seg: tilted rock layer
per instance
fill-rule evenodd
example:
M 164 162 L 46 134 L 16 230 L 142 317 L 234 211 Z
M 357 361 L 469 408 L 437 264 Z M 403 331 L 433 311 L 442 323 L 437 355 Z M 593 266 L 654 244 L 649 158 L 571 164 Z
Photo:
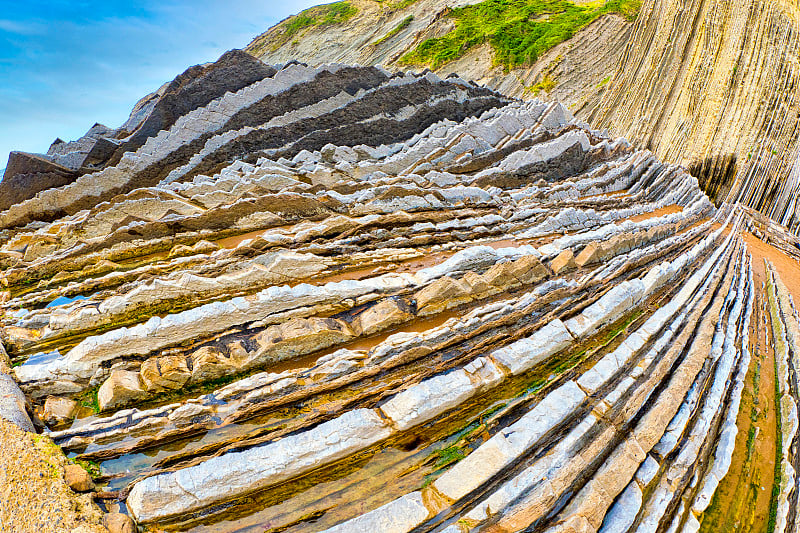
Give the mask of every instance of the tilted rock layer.
M 190 76 L 215 77 L 211 66 L 178 78 L 159 100 L 139 103 L 130 121 L 162 128 L 106 166 L 58 188 L 48 188 L 0 213 L 2 277 L 2 415 L 27 431 L 43 431 L 76 464 L 64 466 L 68 484 L 104 505 L 106 527 L 133 528 L 127 514 L 145 530 L 212 531 L 698 531 L 724 531 L 728 522 L 755 521 L 772 509 L 775 531 L 796 531 L 797 387 L 794 372 L 800 334 L 794 298 L 800 271 L 798 240 L 782 227 L 738 203 L 716 207 L 687 171 L 578 120 L 561 103 L 515 99 L 459 79 L 332 64 L 314 67 L 292 62 L 275 68 L 248 68 L 257 80 L 211 99 L 198 96 Z M 99 511 L 89 505 L 92 526 L 100 527 Z
M 491 42 L 473 40 L 451 60 L 434 67 L 441 76 L 452 72 L 514 96 L 525 98 L 546 94 L 563 102 L 578 117 L 653 151 L 661 160 L 685 166 L 717 205 L 727 199 L 755 208 L 795 231 L 800 227 L 800 213 L 797 199 L 800 186 L 800 7 L 795 1 L 725 0 L 678 2 L 643 0 L 634 22 L 613 11 L 578 29 L 573 37 L 536 56 L 535 61 L 503 67 Z M 392 67 L 402 66 L 405 56 L 430 39 L 450 34 L 457 23 L 451 13 L 454 8 L 482 4 L 481 0 L 418 0 L 414 2 L 380 2 L 372 0 L 350 0 L 346 3 L 356 12 L 348 18 L 334 23 L 302 26 L 289 39 L 287 29 L 295 27 L 305 14 L 287 19 L 256 38 L 246 50 L 268 62 L 282 62 L 298 56 L 313 64 L 337 61 Z M 511 34 L 497 37 L 520 42 L 528 36 Z M 563 5 L 552 5 L 550 10 L 564 10 Z

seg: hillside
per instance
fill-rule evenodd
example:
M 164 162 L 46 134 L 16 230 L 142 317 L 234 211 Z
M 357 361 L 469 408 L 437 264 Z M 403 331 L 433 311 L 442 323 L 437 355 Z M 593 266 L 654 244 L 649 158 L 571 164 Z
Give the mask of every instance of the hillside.
M 795 229 L 800 223 L 795 200 L 800 186 L 800 42 L 800 9 L 796 2 L 770 2 L 754 0 L 675 2 L 644 0 L 637 11 L 638 2 L 578 3 L 586 12 L 581 15 L 570 15 L 573 3 L 521 0 L 515 2 L 423 0 L 390 3 L 371 0 L 351 0 L 346 16 L 334 21 L 298 24 L 299 15 L 285 20 L 250 43 L 246 50 L 268 62 L 282 62 L 299 56 L 311 64 L 336 61 L 393 67 L 429 67 L 442 76 L 452 72 L 516 97 L 548 97 L 562 102 L 578 117 L 650 149 L 663 160 L 682 165 L 700 180 L 701 186 L 718 204 L 730 195 Z M 476 9 L 479 20 L 526 14 L 525 22 L 503 24 L 475 23 L 463 9 Z M 533 44 L 525 37 L 537 32 L 545 35 Z M 530 50 L 547 50 L 531 55 Z M 497 10 L 497 5 L 513 6 Z

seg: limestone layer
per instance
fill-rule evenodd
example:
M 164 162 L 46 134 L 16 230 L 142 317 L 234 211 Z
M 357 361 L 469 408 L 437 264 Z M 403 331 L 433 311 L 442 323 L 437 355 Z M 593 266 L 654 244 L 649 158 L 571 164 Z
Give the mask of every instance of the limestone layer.
M 575 118 L 564 105 L 536 99 L 521 101 L 455 77 L 394 73 L 373 67 L 289 64 L 267 69 L 271 74 L 208 102 L 187 100 L 178 119 L 108 166 L 62 187 L 49 188 L 0 213 L 2 273 L 0 387 L 0 415 L 30 432 L 43 432 L 74 464 L 61 460 L 70 490 L 84 492 L 93 527 L 101 522 L 97 501 L 107 512 L 103 524 L 154 531 L 449 531 L 696 531 L 751 519 L 736 502 L 750 501 L 785 531 L 797 530 L 797 358 L 800 333 L 793 293 L 800 270 L 798 241 L 790 231 L 740 203 L 717 208 L 686 170 Z

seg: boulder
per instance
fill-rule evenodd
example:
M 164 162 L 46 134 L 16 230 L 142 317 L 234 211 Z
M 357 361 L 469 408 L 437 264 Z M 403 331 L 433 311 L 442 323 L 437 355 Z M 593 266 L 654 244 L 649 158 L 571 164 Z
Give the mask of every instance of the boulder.
M 439 279 L 417 292 L 414 296 L 416 300 L 419 315 L 433 314 L 452 307 L 462 304 L 471 300 L 471 294 L 469 286 L 464 282 L 453 278 L 448 275 Z
M 73 490 L 77 492 L 87 492 L 96 488 L 92 478 L 86 470 L 77 464 L 69 464 L 65 466 L 64 473 L 64 478 L 67 485 Z
M 137 530 L 134 521 L 128 516 L 122 513 L 109 513 L 104 516 L 103 524 L 110 533 L 136 533 Z
M 535 257 L 531 255 L 525 255 L 511 263 L 511 274 L 515 277 L 522 283 L 526 285 L 536 283 L 549 275 L 548 269 Z
M 192 371 L 190 379 L 190 383 L 195 384 L 217 379 L 236 372 L 237 367 L 217 349 L 211 347 L 205 346 L 196 351 L 192 356 Z
M 414 317 L 405 301 L 392 298 L 383 300 L 360 313 L 355 319 L 352 326 L 354 332 L 358 335 L 368 336 L 398 324 L 411 320 Z
M 354 333 L 346 323 L 338 319 L 313 317 L 308 319 L 300 318 L 292 319 L 282 324 L 269 327 L 254 337 L 253 341 L 258 348 L 254 351 L 243 351 L 239 353 L 232 353 L 231 360 L 241 368 L 245 368 L 270 362 L 277 362 L 342 343 L 355 337 Z
M 107 410 L 146 397 L 147 393 L 143 387 L 141 378 L 138 372 L 117 369 L 112 371 L 108 379 L 102 384 L 97 393 L 99 406 L 101 411 Z
M 173 390 L 182 388 L 190 378 L 193 375 L 188 366 L 186 357 L 180 356 L 164 356 L 147 359 L 142 365 L 140 370 L 141 378 L 145 388 L 149 392 L 157 392 L 165 390 Z
M 514 274 L 514 268 L 512 262 L 505 262 L 503 263 L 498 263 L 494 265 L 482 275 L 483 279 L 489 284 L 500 289 L 505 289 L 520 285 L 519 281 Z
M 575 260 L 576 264 L 581 267 L 601 261 L 607 254 L 607 251 L 600 242 L 591 242 L 580 252 Z
M 559 275 L 567 272 L 576 268 L 577 266 L 572 249 L 567 248 L 560 253 L 550 264 L 550 267 L 554 274 Z
M 469 271 L 463 276 L 461 281 L 465 283 L 469 286 L 469 292 L 473 298 L 482 298 L 494 293 L 498 292 L 496 288 L 492 287 L 483 276 L 472 271 Z
M 47 425 L 52 426 L 63 424 L 70 421 L 74 418 L 78 406 L 77 402 L 69 398 L 64 397 L 48 396 L 45 401 L 43 410 L 42 419 Z

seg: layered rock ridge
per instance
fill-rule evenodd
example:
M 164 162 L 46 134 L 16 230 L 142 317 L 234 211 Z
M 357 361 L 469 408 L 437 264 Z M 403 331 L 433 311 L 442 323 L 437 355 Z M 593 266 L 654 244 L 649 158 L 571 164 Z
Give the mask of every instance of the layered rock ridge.
M 732 2 L 711 1 L 677 4 L 655 0 L 643 4 L 615 74 L 605 91 L 599 106 L 582 116 L 594 124 L 607 127 L 637 144 L 649 147 L 659 158 L 686 166 L 701 181 L 701 186 L 718 204 L 726 199 L 750 206 L 796 232 L 800 221 L 797 205 L 800 151 L 800 9 L 795 3 L 750 1 Z
M 443 76 L 452 72 L 510 95 L 525 98 L 547 95 L 564 103 L 577 117 L 653 151 L 662 161 L 682 165 L 698 178 L 701 187 L 718 206 L 726 200 L 750 206 L 796 232 L 800 226 L 797 201 L 800 184 L 800 41 L 800 9 L 796 2 L 770 2 L 759 0 L 676 2 L 646 0 L 629 5 L 639 13 L 626 12 L 623 2 L 606 2 L 607 12 L 584 26 L 571 27 L 566 41 L 544 47 L 536 57 L 508 62 L 503 46 L 534 41 L 544 31 L 551 15 L 545 14 L 536 19 L 541 25 L 529 35 L 508 27 L 485 39 L 465 40 L 464 45 L 425 64 Z M 458 34 L 458 8 L 486 6 L 489 13 L 508 5 L 553 13 L 585 6 L 585 2 L 549 4 L 532 0 L 510 4 L 484 0 L 422 0 L 398 3 L 357 0 L 346 2 L 356 13 L 338 23 L 303 26 L 287 40 L 283 37 L 304 14 L 287 19 L 255 39 L 245 50 L 271 63 L 301 57 L 312 64 L 337 61 L 398 67 L 415 51 L 435 47 L 433 41 Z
M 1 415 L 28 431 L 39 431 L 92 476 L 75 485 L 111 511 L 104 523 L 131 518 L 145 531 L 551 531 L 725 531 L 728 524 L 772 514 L 772 531 L 796 529 L 797 387 L 794 375 L 800 335 L 794 298 L 800 269 L 798 240 L 784 227 L 739 203 L 717 208 L 686 170 L 578 120 L 561 103 L 514 99 L 458 78 L 334 64 L 311 67 L 294 61 L 241 89 L 188 110 L 179 118 L 111 165 L 2 211 L 2 343 L 9 357 L 0 359 Z

